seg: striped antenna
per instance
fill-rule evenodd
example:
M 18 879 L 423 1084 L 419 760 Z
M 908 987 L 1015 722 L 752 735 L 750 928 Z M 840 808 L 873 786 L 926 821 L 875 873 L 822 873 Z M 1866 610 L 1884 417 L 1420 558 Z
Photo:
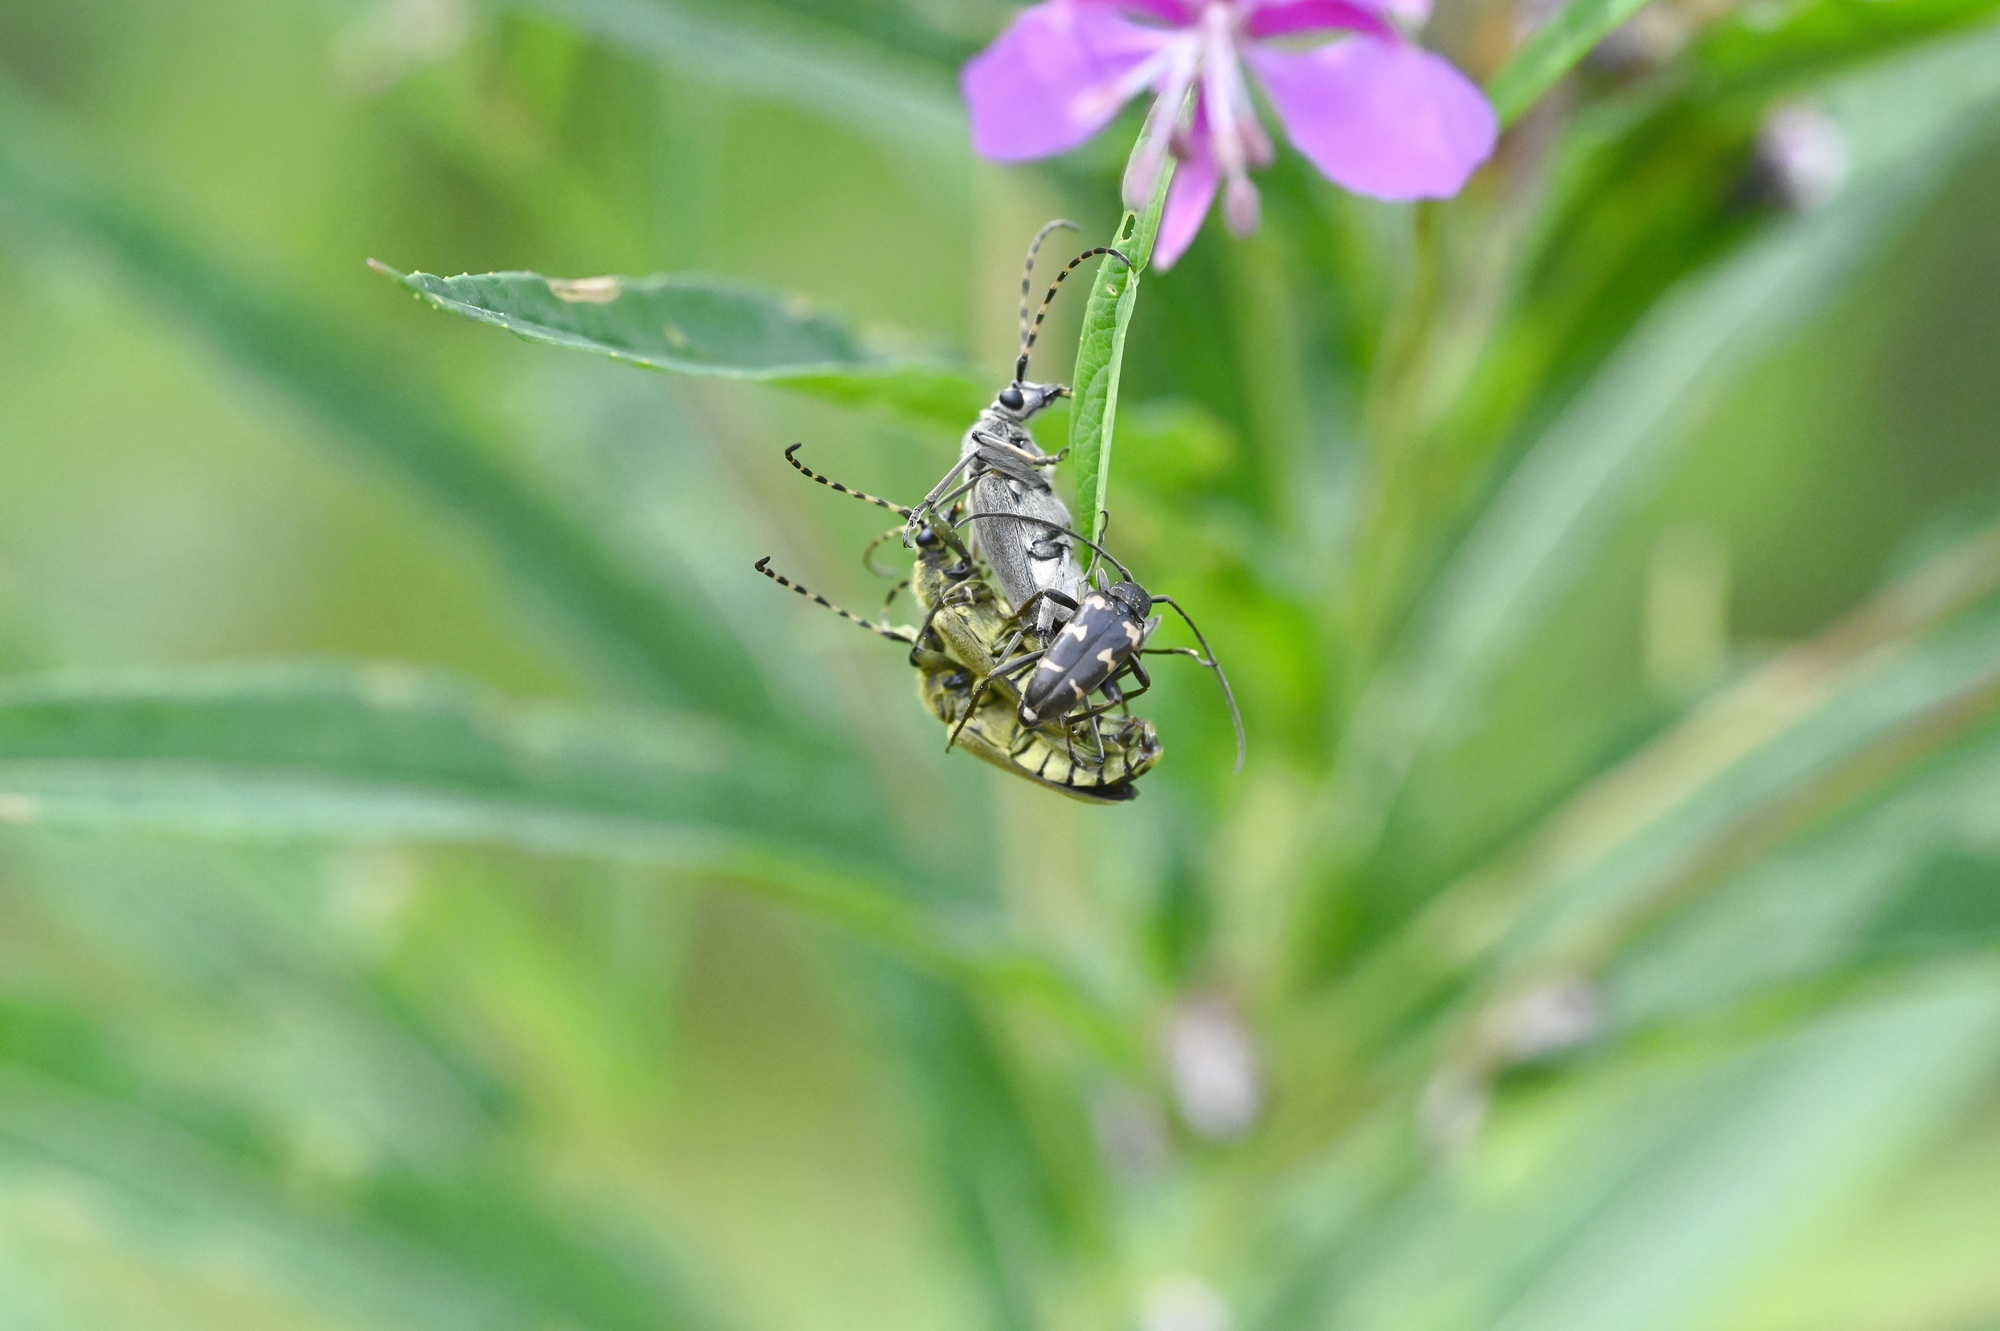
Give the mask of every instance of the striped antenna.
M 800 584 L 791 580 L 769 568 L 770 557 L 766 556 L 755 563 L 755 569 L 776 582 L 866 630 L 898 643 L 915 644 L 915 635 L 908 630 L 868 620 L 846 610 Z
M 795 443 L 785 450 L 786 459 L 795 469 L 808 478 L 841 493 L 896 513 L 906 519 L 913 517 L 914 510 L 879 497 L 853 489 L 816 472 L 798 460 L 795 455 L 802 443 Z
M 1131 260 L 1121 251 L 1113 247 L 1097 247 L 1086 251 L 1070 261 L 1050 286 L 1026 334 L 1015 377 L 1015 383 L 1025 382 L 1031 353 L 1044 320 L 1064 280 L 1084 262 L 1094 257 L 1108 255 L 1116 257 L 1129 268 L 1133 267 Z
M 1038 252 L 1046 238 L 1057 229 L 1080 230 L 1076 223 L 1063 219 L 1056 219 L 1044 225 L 1035 235 L 1028 250 L 1021 281 L 1019 304 L 1019 334 L 1021 350 L 1024 356 L 1031 344 L 1029 320 L 1033 270 Z

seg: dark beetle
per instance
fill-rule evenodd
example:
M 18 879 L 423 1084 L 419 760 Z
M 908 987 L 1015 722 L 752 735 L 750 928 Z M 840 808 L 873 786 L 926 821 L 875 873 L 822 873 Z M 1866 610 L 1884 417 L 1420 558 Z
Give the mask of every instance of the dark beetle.
M 1239 771 L 1247 748 L 1243 723 L 1228 680 L 1194 620 L 1170 596 L 1153 596 L 1100 546 L 1072 531 L 1064 534 L 1093 550 L 1118 568 L 1122 581 L 1089 593 L 1079 605 L 1054 591 L 1044 591 L 1017 612 L 1017 620 L 1028 622 L 1037 601 L 1068 601 L 1069 622 L 1049 639 L 1047 647 L 1000 662 L 981 683 L 981 689 L 1035 667 L 1021 691 L 1018 719 L 1027 728 L 1058 724 L 1066 728 L 1102 715 L 1150 689 L 1152 682 L 1141 660 L 1143 655 L 1186 655 L 1215 672 L 1231 714 L 1236 734 Z M 1161 604 L 1171 606 L 1187 623 L 1201 648 L 1152 648 L 1147 645 L 1162 622 L 1148 613 Z M 1119 682 L 1129 676 L 1138 686 L 1126 691 Z M 1093 694 L 1103 694 L 1104 701 L 1093 706 L 1086 703 Z M 1020 643 L 1023 630 L 1016 633 L 1010 648 Z
M 1123 581 L 1088 595 L 1068 623 L 1043 652 L 1022 690 L 1019 718 L 1024 725 L 1038 725 L 1045 716 L 1065 716 L 1076 712 L 1093 693 L 1107 691 L 1108 701 L 1090 712 L 1100 712 L 1148 689 L 1151 682 L 1138 657 L 1160 625 L 1159 617 L 1146 617 L 1155 602 L 1137 582 Z M 1118 692 L 1112 676 L 1129 673 L 1140 686 L 1127 693 Z

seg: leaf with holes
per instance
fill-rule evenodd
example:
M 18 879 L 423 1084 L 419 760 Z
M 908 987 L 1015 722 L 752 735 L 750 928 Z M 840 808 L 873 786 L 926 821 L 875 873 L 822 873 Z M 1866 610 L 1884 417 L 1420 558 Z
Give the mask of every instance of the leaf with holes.
M 871 349 L 847 326 L 800 300 L 731 281 L 687 274 L 561 279 L 530 272 L 505 272 L 449 277 L 399 272 L 376 262 L 375 268 L 414 290 L 439 309 L 507 329 L 522 338 L 684 374 L 761 381 L 850 405 L 886 407 L 916 419 L 961 430 L 987 402 L 989 389 L 949 366 L 890 358 Z

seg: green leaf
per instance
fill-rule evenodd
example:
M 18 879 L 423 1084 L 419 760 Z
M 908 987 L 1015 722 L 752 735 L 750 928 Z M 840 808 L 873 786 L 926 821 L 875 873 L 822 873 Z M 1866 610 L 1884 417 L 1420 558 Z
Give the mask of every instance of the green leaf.
M 1541 25 L 1488 84 L 1488 94 L 1503 125 L 1510 124 L 1591 51 L 1598 43 L 1643 8 L 1647 0 L 1572 0 Z
M 1690 280 L 1662 301 L 1540 438 L 1498 490 L 1433 584 L 1388 665 L 1370 686 L 1343 754 L 1341 801 L 1359 825 L 1370 827 L 1420 752 L 1448 736 L 1472 714 L 1490 679 L 1559 593 L 1589 564 L 1589 558 L 1730 385 L 1842 290 L 1892 233 L 1941 185 L 2000 107 L 2000 35 L 1989 32 L 1843 81 L 1827 91 L 1826 104 L 1846 134 L 1853 170 L 1843 194 L 1817 212 L 1778 224 L 1730 260 Z
M 1529 1097 L 1512 1115 L 1504 1103 L 1469 1168 L 1472 1185 L 1431 1184 L 1360 1277 L 1334 1296 L 1342 1312 L 1320 1322 L 1370 1331 L 1656 1331 L 1701 1324 L 1701 1312 L 1730 1282 L 1814 1228 L 1829 1205 L 1882 1173 L 1972 1103 L 1995 1065 L 2000 989 L 1992 970 L 1939 975 L 1850 1005 L 1758 1044 L 1646 1055 L 1574 1079 L 1548 1102 Z
M 727 280 L 683 274 L 565 280 L 523 271 L 442 277 L 421 273 L 403 274 L 378 263 L 375 268 L 416 291 L 437 308 L 506 329 L 527 340 L 585 351 L 644 366 L 689 374 L 764 381 L 849 404 L 889 406 L 922 420 L 963 428 L 986 403 L 989 390 L 949 367 L 891 360 L 866 348 L 846 326 L 797 300 Z
M 667 700 L 764 727 L 771 723 L 770 701 L 755 659 L 724 628 L 722 619 L 683 576 L 636 576 L 587 526 L 510 473 L 474 426 L 398 361 L 321 311 L 244 281 L 240 266 L 187 240 L 86 170 L 87 154 L 0 89 L 0 223 L 81 244 L 111 265 L 121 290 L 152 303 L 199 334 L 248 375 L 276 389 L 328 431 L 329 440 L 409 487 L 491 543 L 552 612 L 577 630 L 617 677 Z
M 162 1102 L 190 1114 L 186 1088 L 157 1085 L 155 1070 L 116 1065 L 100 1070 L 96 1085 L 80 1085 L 25 1063 L 12 1039 L 0 1039 L 0 1159 L 9 1174 L 62 1179 L 66 1195 L 92 1215 L 118 1221 L 121 1240 L 101 1239 L 87 1275 L 62 1263 L 17 1275 L 44 1292 L 72 1281 L 132 1280 L 138 1298 L 149 1263 L 172 1266 L 175 1245 L 194 1238 L 256 1270 L 251 1298 L 284 1325 L 317 1326 L 332 1308 L 358 1313 L 362 1324 L 425 1331 L 566 1324 L 615 1331 L 723 1327 L 683 1292 L 658 1238 L 625 1226 L 594 1224 L 538 1197 L 521 1172 L 455 1159 L 449 1176 L 385 1169 L 336 1199 L 302 1192 L 280 1156 L 251 1142 L 220 1106 L 208 1106 L 199 1127 L 158 1112 Z M 185 1278 L 163 1283 L 172 1293 L 162 1326 L 215 1324 L 232 1300 Z M 10 1249 L 42 1227 L 18 1214 L 6 1218 Z M 24 1024 L 20 1012 L 0 1010 L 10 1037 Z
M 1075 400 L 1071 418 L 1070 446 L 1077 470 L 1076 498 L 1086 511 L 1081 514 L 1081 529 L 1088 538 L 1097 539 L 1108 503 L 1108 483 L 1124 348 L 1143 273 L 1150 260 L 1175 167 L 1170 156 L 1144 214 L 1126 213 L 1113 243 L 1131 262 L 1129 267 L 1114 256 L 1104 256 L 1094 279 L 1081 330 L 1072 387 Z
M 13 821 L 358 837 L 420 837 L 659 860 L 707 869 L 851 929 L 924 964 L 952 963 L 956 954 L 911 905 L 881 888 L 902 873 L 879 849 L 865 793 L 827 775 L 840 769 L 767 752 L 690 724 L 509 708 L 401 668 L 355 672 L 290 669 L 192 676 L 61 677 L 0 687 L 0 813 Z
M 1839 994 L 1869 976 L 1956 955 L 1990 953 L 2000 944 L 2000 867 L 1981 829 L 1985 813 L 2000 796 L 2000 728 L 1988 725 L 1866 807 L 1714 887 L 1625 946 L 1603 977 L 1608 1006 L 1621 1025 L 1640 1027 L 1710 1017 L 1717 1011 L 1778 995 Z
M 1035 958 L 992 945 L 1000 926 L 977 915 L 946 928 L 918 898 L 929 883 L 882 845 L 870 790 L 835 756 L 764 747 L 700 723 L 510 706 L 404 668 L 355 671 L 295 668 L 189 675 L 62 676 L 0 685 L 0 822 L 354 838 L 411 837 L 663 862 L 713 876 L 863 938 L 907 965 L 1044 1008 L 1114 1057 L 1125 1052 L 1119 1036 L 1067 978 Z
M 2000 532 L 1989 531 L 1940 557 L 1817 640 L 1785 654 L 1708 700 L 1685 720 L 1553 812 L 1526 842 L 1437 896 L 1396 940 L 1378 949 L 1344 989 L 1349 1010 L 1370 1012 L 1379 1032 L 1394 1040 L 1416 1032 L 1404 1023 L 1416 1013 L 1439 1014 L 1464 1031 L 1487 1019 L 1487 1003 L 1554 976 L 1600 973 L 1655 920 L 1779 857 L 1810 823 L 1868 801 L 1974 729 L 1990 724 L 2000 683 Z M 1830 919 L 1844 909 L 1838 889 L 1828 886 Z M 1445 1007 L 1475 977 L 1471 999 Z M 1821 902 L 1817 884 L 1806 884 L 1812 910 Z

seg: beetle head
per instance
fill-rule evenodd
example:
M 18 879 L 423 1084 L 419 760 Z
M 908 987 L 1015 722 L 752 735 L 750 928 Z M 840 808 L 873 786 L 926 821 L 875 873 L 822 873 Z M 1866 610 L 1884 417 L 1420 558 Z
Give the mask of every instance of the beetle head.
M 1005 419 L 1018 423 L 1026 421 L 1059 399 L 1069 396 L 1070 391 L 1066 386 L 1058 384 L 1049 385 L 1037 384 L 1017 379 L 998 393 L 991 410 Z

